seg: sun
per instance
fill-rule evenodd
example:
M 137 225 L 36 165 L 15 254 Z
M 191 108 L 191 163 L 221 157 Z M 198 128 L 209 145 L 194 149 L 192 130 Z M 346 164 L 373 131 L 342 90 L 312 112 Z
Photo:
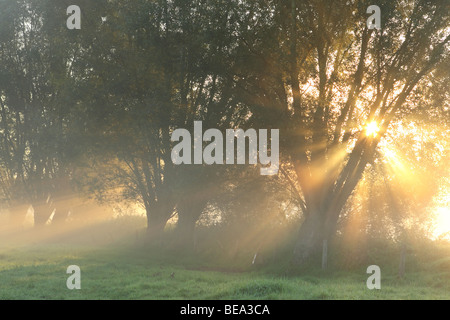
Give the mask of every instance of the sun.
M 370 121 L 365 127 L 365 134 L 370 137 L 376 137 L 380 129 L 376 121 Z

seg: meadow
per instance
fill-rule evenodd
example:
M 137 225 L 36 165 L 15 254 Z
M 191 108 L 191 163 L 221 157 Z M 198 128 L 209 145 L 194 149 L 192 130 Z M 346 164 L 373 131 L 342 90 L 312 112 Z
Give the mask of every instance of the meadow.
M 42 241 L 2 242 L 0 249 L 0 299 L 114 299 L 126 300 L 131 299 L 191 299 L 195 300 L 220 299 L 234 300 L 245 299 L 281 299 L 286 300 L 317 299 L 450 299 L 450 247 L 448 243 L 430 243 L 429 247 L 410 255 L 404 278 L 397 277 L 397 257 L 387 249 L 372 252 L 382 270 L 380 290 L 369 290 L 366 286 L 367 275 L 365 263 L 344 267 L 338 263 L 333 264 L 326 270 L 315 268 L 297 270 L 282 260 L 283 251 L 277 256 L 257 266 L 251 264 L 252 256 L 244 252 L 230 256 L 222 252 L 208 253 L 144 245 L 136 239 L 136 234 L 127 231 L 129 237 L 121 237 L 117 229 L 110 241 L 101 243 L 83 233 L 77 241 L 69 237 Z M 69 290 L 66 286 L 66 281 L 69 276 L 66 272 L 68 265 L 78 265 L 81 270 L 81 290 Z M 96 230 L 96 236 L 107 240 L 106 233 Z M 115 222 L 115 226 L 125 234 L 123 225 Z M 111 224 L 102 230 L 111 234 Z M 340 259 L 329 259 L 336 262 Z

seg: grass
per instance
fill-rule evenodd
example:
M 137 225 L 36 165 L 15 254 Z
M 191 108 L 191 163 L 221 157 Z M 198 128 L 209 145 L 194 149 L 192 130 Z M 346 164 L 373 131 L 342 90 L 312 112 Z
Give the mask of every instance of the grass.
M 310 271 L 303 274 L 292 274 L 265 269 L 230 272 L 211 264 L 204 264 L 182 256 L 178 258 L 171 255 L 134 246 L 103 246 L 99 247 L 59 244 L 17 246 L 0 248 L 0 299 L 192 299 L 196 300 L 213 299 L 365 299 L 450 299 L 450 277 L 449 268 L 450 258 L 443 258 L 429 263 L 426 268 L 409 273 L 402 279 L 398 279 L 394 272 L 382 272 L 381 290 L 369 290 L 366 286 L 367 275 L 364 269 L 349 271 Z M 67 277 L 66 270 L 72 263 L 81 267 L 81 290 L 69 290 L 66 286 Z
M 354 251 L 346 244 L 330 248 L 329 269 L 325 271 L 316 268 L 294 269 L 287 262 L 292 250 L 292 243 L 287 236 L 280 244 L 261 253 L 264 262 L 255 266 L 251 264 L 255 247 L 250 243 L 244 244 L 225 238 L 220 238 L 220 230 L 207 230 L 199 242 L 203 247 L 194 253 L 168 243 L 162 248 L 144 246 L 138 239 L 143 222 L 136 218 L 124 218 L 74 232 L 57 233 L 52 234 L 50 229 L 43 230 L 47 240 L 39 240 L 28 234 L 22 239 L 4 235 L 0 242 L 0 299 L 150 299 L 236 300 L 243 299 L 279 299 L 283 300 L 326 299 L 450 299 L 450 247 L 449 243 L 433 244 L 422 242 L 408 257 L 405 278 L 397 278 L 398 248 L 381 244 L 367 246 L 365 250 Z M 381 267 L 381 290 L 369 290 L 366 286 L 367 275 L 366 267 L 375 263 Z M 81 269 L 81 290 L 68 290 L 65 282 L 69 276 L 66 272 L 68 265 L 78 265 Z

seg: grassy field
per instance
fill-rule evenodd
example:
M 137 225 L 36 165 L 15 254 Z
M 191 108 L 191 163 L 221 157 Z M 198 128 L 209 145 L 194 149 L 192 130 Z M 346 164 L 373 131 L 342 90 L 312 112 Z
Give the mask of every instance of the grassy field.
M 296 275 L 262 269 L 234 272 L 221 269 L 217 266 L 205 266 L 193 259 L 170 257 L 141 248 L 129 247 L 90 247 L 48 244 L 46 245 L 29 245 L 21 247 L 1 247 L 0 252 L 0 299 L 7 299 L 450 299 L 450 275 L 449 271 L 450 259 L 445 259 L 429 264 L 428 269 L 408 273 L 404 279 L 398 279 L 394 273 L 382 272 L 381 290 L 369 290 L 366 286 L 367 275 L 364 269 L 349 271 L 312 271 Z M 74 264 L 81 267 L 81 290 L 69 290 L 66 286 L 67 277 L 66 270 L 68 266 Z
M 213 299 L 283 299 L 287 300 L 312 299 L 450 299 L 450 243 L 428 244 L 414 250 L 408 255 L 405 278 L 399 279 L 397 275 L 398 259 L 396 248 L 383 245 L 372 246 L 360 260 L 346 245 L 340 249 L 330 248 L 330 252 L 344 252 L 357 262 L 350 265 L 338 262 L 350 260 L 344 255 L 330 255 L 330 268 L 325 271 L 315 268 L 302 270 L 292 269 L 288 262 L 288 257 L 292 251 L 288 241 L 272 252 L 267 252 L 267 258 L 262 264 L 252 265 L 253 251 L 242 246 L 236 252 L 233 245 L 226 247 L 225 242 L 214 244 L 203 239 L 201 243 L 206 243 L 203 249 L 195 251 L 184 250 L 176 246 L 150 247 L 139 241 L 138 232 L 143 225 L 142 219 L 116 219 L 103 225 L 67 232 L 62 235 L 47 229 L 42 232 L 48 237 L 44 240 L 31 237 L 17 239 L 0 233 L 0 299 L 192 299 L 196 300 Z M 368 275 L 365 268 L 373 263 L 381 267 L 381 290 L 369 290 L 366 286 Z M 68 265 L 78 265 L 81 270 L 81 290 L 69 290 L 65 283 L 69 276 L 66 272 Z M 214 240 L 218 236 L 214 230 Z

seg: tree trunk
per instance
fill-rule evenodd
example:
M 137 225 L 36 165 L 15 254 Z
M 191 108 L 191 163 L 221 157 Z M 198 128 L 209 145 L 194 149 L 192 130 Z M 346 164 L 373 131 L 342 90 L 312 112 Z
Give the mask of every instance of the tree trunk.
M 164 231 L 165 225 L 166 224 L 161 221 L 156 221 L 156 219 L 154 219 L 148 218 L 147 235 L 149 240 L 154 240 L 158 241 L 161 240 Z
M 323 214 L 318 212 L 314 212 L 316 213 L 308 215 L 300 228 L 295 248 L 294 249 L 293 263 L 298 266 L 305 265 L 311 258 L 315 256 L 320 255 L 324 238 L 324 232 L 325 218 Z
M 52 212 L 52 210 L 49 204 L 45 201 L 40 201 L 38 202 L 34 202 L 32 205 L 34 212 L 34 226 L 36 227 L 45 225 Z
M 157 205 L 146 208 L 147 224 L 147 240 L 151 243 L 160 244 L 163 236 L 165 227 L 172 214 L 173 207 L 166 205 Z
M 365 167 L 368 161 L 373 155 L 373 150 L 368 150 L 362 157 L 359 152 L 353 153 L 342 172 L 338 177 L 336 183 L 330 183 L 330 179 L 324 180 L 322 185 L 314 189 L 310 194 L 310 199 L 308 207 L 319 208 L 316 210 L 311 210 L 300 229 L 298 238 L 294 253 L 294 263 L 298 265 L 304 264 L 314 256 L 321 251 L 323 240 L 329 241 L 336 231 L 338 219 L 345 204 L 360 180 Z M 365 142 L 364 140 L 356 146 L 363 148 Z M 370 148 L 374 148 L 377 144 L 370 144 Z
M 193 199 L 190 201 L 188 200 L 180 202 L 177 207 L 178 215 L 178 219 L 176 233 L 180 244 L 189 248 L 193 248 L 194 242 L 195 226 L 202 213 L 206 203 L 200 200 Z
M 293 260 L 294 264 L 300 266 L 304 265 L 312 259 L 316 257 L 322 260 L 322 268 L 326 268 L 328 263 L 327 259 L 329 242 L 332 237 L 336 232 L 339 213 L 342 207 L 338 205 L 334 206 L 335 201 L 325 200 L 328 205 L 323 205 L 320 210 L 312 212 L 308 215 L 300 228 L 294 252 L 294 256 Z

